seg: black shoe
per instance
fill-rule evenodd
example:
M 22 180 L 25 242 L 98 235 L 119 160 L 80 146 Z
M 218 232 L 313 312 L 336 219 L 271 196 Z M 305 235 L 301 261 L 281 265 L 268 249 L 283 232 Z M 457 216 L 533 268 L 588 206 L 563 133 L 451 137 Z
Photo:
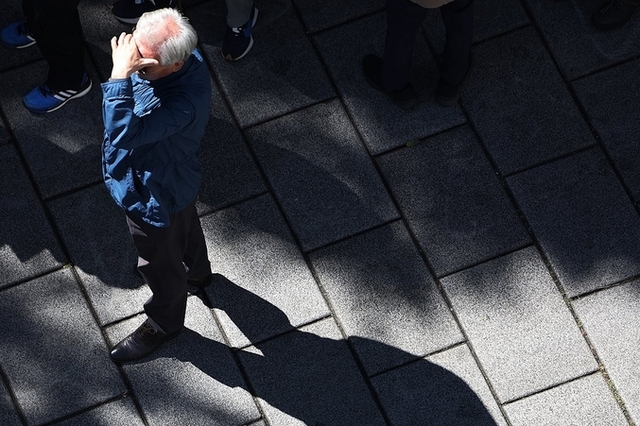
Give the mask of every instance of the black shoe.
M 369 54 L 364 57 L 362 61 L 363 72 L 366 80 L 370 86 L 386 95 L 395 105 L 404 110 L 408 110 L 414 107 L 418 102 L 418 98 L 412 86 L 409 84 L 400 90 L 387 90 L 382 87 L 381 82 L 381 75 L 383 60 L 377 56 Z
M 611 30 L 622 27 L 631 17 L 639 6 L 640 2 L 631 0 L 606 0 L 592 16 L 591 23 L 597 28 L 604 31 Z
M 461 81 L 455 85 L 451 85 L 443 82 L 441 78 L 434 94 L 434 100 L 440 105 L 444 107 L 451 107 L 455 106 L 460 96 L 460 87 L 466 79 L 473 65 L 473 58 L 470 53 L 469 57 L 467 69 Z
M 131 24 L 136 24 L 142 14 L 148 12 L 159 9 L 169 7 L 177 8 L 177 1 L 173 0 L 117 0 L 112 7 L 112 13 L 120 22 Z
M 252 35 L 252 30 L 255 25 L 258 15 L 258 9 L 252 6 L 251 14 L 248 21 L 240 27 L 233 28 L 227 27 L 223 40 L 221 51 L 222 55 L 226 60 L 233 61 L 239 60 L 247 54 L 252 47 L 254 42 Z
M 124 339 L 113 348 L 110 354 L 111 358 L 117 362 L 127 362 L 137 360 L 145 357 L 149 355 L 159 347 L 163 343 L 176 337 L 180 333 L 167 334 L 154 328 L 147 319 L 136 330 Z

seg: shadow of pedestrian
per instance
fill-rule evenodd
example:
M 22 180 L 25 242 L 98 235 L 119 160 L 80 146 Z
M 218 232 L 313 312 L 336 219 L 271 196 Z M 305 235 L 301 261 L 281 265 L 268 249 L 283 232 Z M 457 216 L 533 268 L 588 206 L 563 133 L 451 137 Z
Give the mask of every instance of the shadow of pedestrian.
M 216 275 L 214 282 L 200 297 L 206 304 L 209 299 L 213 308 L 223 311 L 254 345 L 235 351 L 251 385 L 242 384 L 237 375 L 225 371 L 213 358 L 220 359 L 223 345 L 188 329 L 179 340 L 183 343 L 169 346 L 157 356 L 175 357 L 182 362 L 191 364 L 210 377 L 230 387 L 241 386 L 261 401 L 263 411 L 273 424 L 290 424 L 299 421 L 308 425 L 366 425 L 386 424 L 375 401 L 381 405 L 391 424 L 495 426 L 496 423 L 481 400 L 465 381 L 445 368 L 423 359 L 372 377 L 364 377 L 364 371 L 355 361 L 348 343 L 342 337 L 333 321 L 325 319 L 297 329 L 292 327 L 286 315 L 272 304 L 237 285 L 221 275 Z M 263 336 L 266 329 L 290 330 L 274 338 L 256 341 L 253 336 Z M 403 352 L 378 342 L 366 341 L 366 345 L 378 345 L 381 353 Z M 351 340 L 370 340 L 355 337 Z M 175 398 L 168 392 L 166 398 Z

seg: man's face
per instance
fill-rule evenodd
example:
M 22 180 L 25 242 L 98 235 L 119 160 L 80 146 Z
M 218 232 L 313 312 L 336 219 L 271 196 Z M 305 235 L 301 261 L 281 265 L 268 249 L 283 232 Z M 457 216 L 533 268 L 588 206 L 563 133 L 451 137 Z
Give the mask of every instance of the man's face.
M 175 64 L 170 64 L 168 65 L 158 65 L 148 66 L 137 71 L 138 76 L 147 80 L 153 81 L 169 75 L 181 68 Z M 140 56 L 144 58 L 151 58 L 160 61 L 160 58 L 144 44 L 145 43 L 135 39 L 135 31 L 134 34 L 134 40 L 138 49 Z

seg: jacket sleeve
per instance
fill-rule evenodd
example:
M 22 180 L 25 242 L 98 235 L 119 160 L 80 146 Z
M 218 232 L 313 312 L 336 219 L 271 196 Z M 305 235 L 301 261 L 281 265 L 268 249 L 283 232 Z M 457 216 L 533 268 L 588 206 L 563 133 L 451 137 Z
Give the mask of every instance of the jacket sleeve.
M 153 143 L 171 136 L 190 124 L 194 120 L 195 112 L 193 105 L 186 96 L 173 96 L 167 99 L 162 99 L 161 105 L 142 117 L 137 116 L 134 112 L 135 103 L 133 95 L 133 87 L 131 79 L 122 79 L 102 83 L 103 95 L 103 120 L 105 128 L 105 137 L 114 148 L 130 150 L 143 145 Z

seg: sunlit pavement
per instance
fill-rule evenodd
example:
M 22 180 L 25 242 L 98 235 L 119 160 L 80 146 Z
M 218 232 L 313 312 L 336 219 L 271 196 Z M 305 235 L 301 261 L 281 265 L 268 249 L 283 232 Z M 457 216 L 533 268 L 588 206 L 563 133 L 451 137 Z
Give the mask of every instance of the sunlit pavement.
M 226 11 L 224 1 L 184 1 L 185 12 L 197 30 L 214 86 L 210 122 L 201 149 L 204 179 L 197 203 L 216 277 L 210 288 L 189 298 L 185 332 L 143 361 L 118 366 L 109 360 L 109 348 L 145 320 L 141 308 L 151 292 L 132 270 L 136 257 L 122 214 L 101 183 L 101 83 L 110 72 L 110 37 L 130 29 L 111 17 L 108 0 L 84 0 L 80 6 L 93 91 L 46 116 L 33 116 L 22 107 L 21 97 L 45 79 L 46 65 L 36 47 L 0 52 L 0 425 L 473 425 L 640 425 L 640 281 L 640 11 L 624 28 L 603 34 L 589 24 L 599 0 L 477 0 L 473 67 L 456 108 L 443 109 L 431 100 L 438 78 L 436 59 L 445 41 L 439 12 L 430 13 L 415 48 L 411 78 L 422 102 L 412 111 L 402 112 L 366 84 L 359 65 L 365 53 L 382 53 L 385 27 L 384 0 L 255 0 L 260 11 L 251 52 L 239 62 L 227 63 L 220 54 Z M 0 0 L 2 27 L 22 18 L 19 1 Z

